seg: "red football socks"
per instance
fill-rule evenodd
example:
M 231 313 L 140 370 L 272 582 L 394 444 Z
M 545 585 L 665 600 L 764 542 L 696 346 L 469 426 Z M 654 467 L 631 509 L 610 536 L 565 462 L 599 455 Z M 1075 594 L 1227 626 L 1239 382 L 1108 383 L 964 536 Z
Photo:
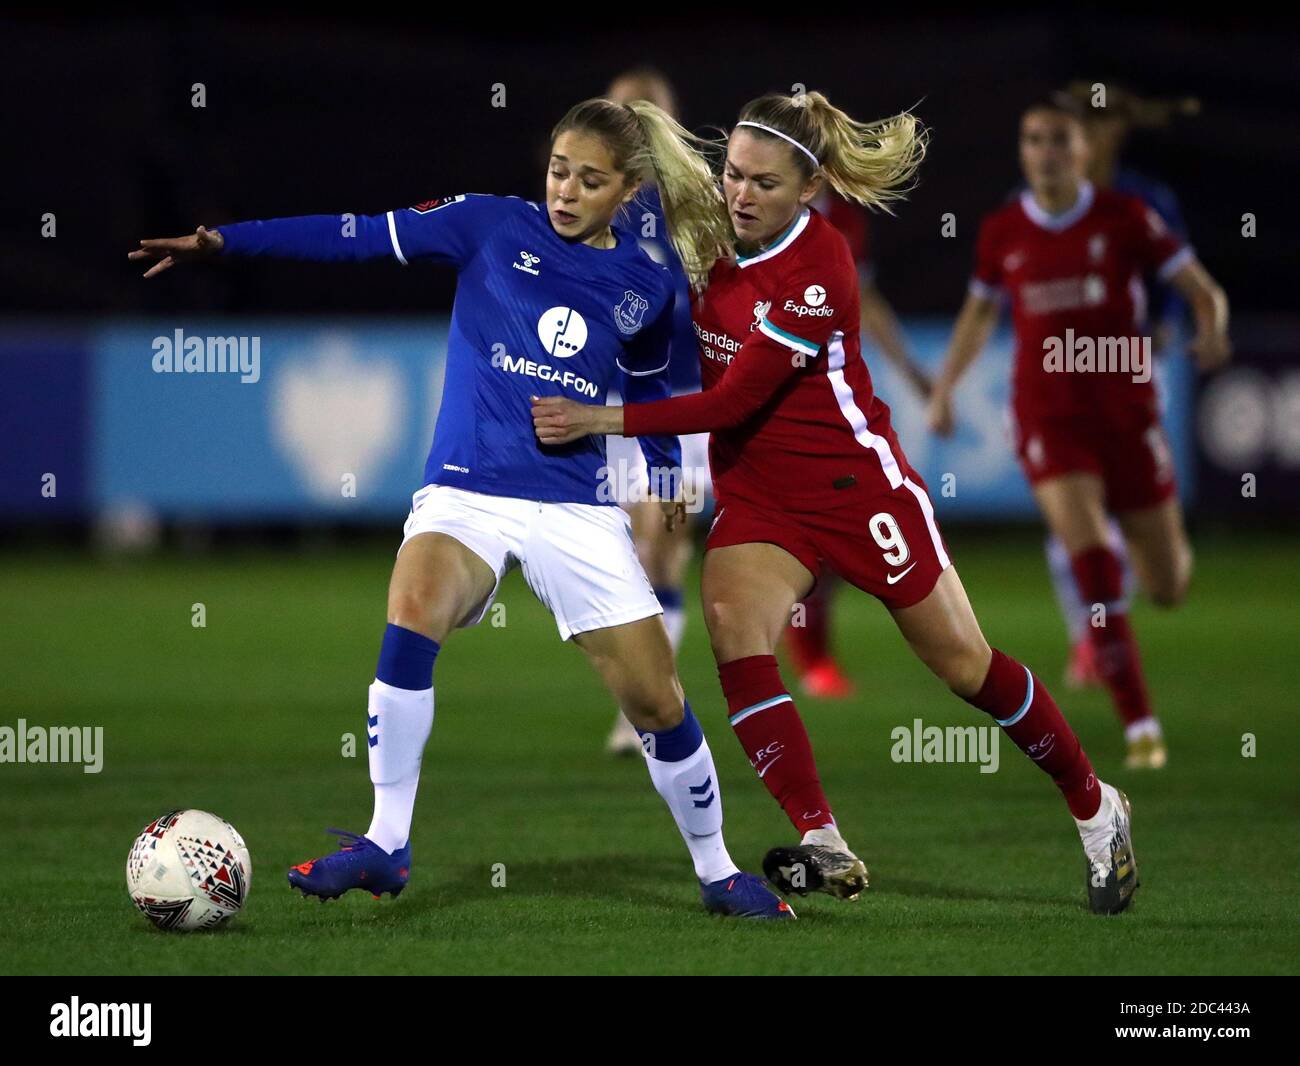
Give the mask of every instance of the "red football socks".
M 1090 605 L 1090 623 L 1087 631 L 1099 672 L 1110 693 L 1117 712 L 1126 726 L 1151 716 L 1152 712 L 1136 639 L 1122 604 L 1123 572 L 1119 558 L 1108 547 L 1095 547 L 1072 557 L 1072 566 L 1078 588 L 1085 605 Z M 1099 604 L 1104 608 L 1104 615 L 1096 610 Z
M 1044 685 L 1022 665 L 994 648 L 990 667 L 981 689 L 966 701 L 992 716 L 1010 739 L 1056 783 L 1076 820 L 1091 818 L 1100 807 L 1100 793 L 1092 766 L 1078 739 Z
M 810 741 L 793 700 L 782 681 L 776 657 L 768 655 L 734 660 L 719 666 L 719 676 L 728 705 L 730 722 L 753 767 L 769 792 L 782 807 L 800 834 L 833 823 L 833 816 L 819 780 Z

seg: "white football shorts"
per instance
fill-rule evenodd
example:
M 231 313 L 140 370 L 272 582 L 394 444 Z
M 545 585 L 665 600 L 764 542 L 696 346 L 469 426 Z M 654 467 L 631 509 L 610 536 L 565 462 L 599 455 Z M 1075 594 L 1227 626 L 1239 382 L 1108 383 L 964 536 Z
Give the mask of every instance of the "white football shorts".
M 630 517 L 619 506 L 542 502 L 477 493 L 450 486 L 427 485 L 413 495 L 411 511 L 404 527 L 403 547 L 412 537 L 429 532 L 449 535 L 481 558 L 497 576 L 492 592 L 457 624 L 461 627 L 475 626 L 491 608 L 502 578 L 518 564 L 529 587 L 554 618 L 563 641 L 584 632 L 621 625 L 662 613 L 662 609 L 640 564 L 632 541 Z

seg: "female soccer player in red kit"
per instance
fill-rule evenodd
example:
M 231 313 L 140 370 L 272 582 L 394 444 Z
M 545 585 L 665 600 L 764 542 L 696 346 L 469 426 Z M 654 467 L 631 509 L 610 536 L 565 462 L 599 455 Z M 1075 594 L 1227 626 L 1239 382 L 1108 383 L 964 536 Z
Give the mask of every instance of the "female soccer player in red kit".
M 1068 100 L 1055 98 L 1027 109 L 1020 124 L 1020 156 L 1028 188 L 1020 197 L 986 217 L 979 233 L 974 276 L 931 400 L 929 421 L 938 433 L 952 432 L 954 387 L 996 327 L 1003 291 L 1010 295 L 1016 335 L 1013 398 L 1018 454 L 1047 524 L 1069 554 L 1078 592 L 1094 613 L 1087 633 L 1099 672 L 1125 725 L 1129 768 L 1160 768 L 1167 758 L 1160 726 L 1153 712 L 1123 594 L 1123 567 L 1110 541 L 1108 512 L 1117 515 L 1141 586 L 1157 605 L 1172 606 L 1183 600 L 1190 578 L 1193 558 L 1175 488 L 1171 455 L 1161 427 L 1151 370 L 1151 342 L 1140 325 L 1136 292 L 1144 273 L 1154 273 L 1185 297 L 1195 316 L 1196 335 L 1189 347 L 1205 370 L 1229 358 L 1226 297 L 1186 245 L 1140 199 L 1087 182 L 1088 150 L 1081 114 Z
M 826 182 L 844 197 L 874 207 L 899 198 L 923 156 L 924 138 L 910 114 L 869 125 L 856 122 L 816 92 L 793 98 L 771 93 L 746 105 L 729 140 L 722 184 L 736 239 L 736 257 L 717 260 L 693 307 L 705 388 L 700 394 L 622 407 L 598 407 L 549 398 L 534 401 L 534 425 L 543 444 L 560 444 L 588 434 L 711 431 L 711 464 L 719 510 L 707 540 L 702 582 L 704 611 L 733 727 L 758 775 L 803 836 L 799 847 L 773 849 L 764 870 L 784 891 L 819 891 L 854 899 L 866 884 L 866 868 L 842 838 L 818 777 L 811 744 L 773 653 L 792 606 L 808 593 L 824 563 L 886 605 L 912 649 L 955 693 L 990 715 L 1059 787 L 1078 826 L 1089 865 L 1087 891 L 1092 910 L 1110 914 L 1126 908 L 1137 885 L 1127 798 L 1096 778 L 1081 745 L 1045 687 L 1028 669 L 986 643 L 939 532 L 923 481 L 908 463 L 860 354 L 857 278 L 844 237 L 808 206 Z

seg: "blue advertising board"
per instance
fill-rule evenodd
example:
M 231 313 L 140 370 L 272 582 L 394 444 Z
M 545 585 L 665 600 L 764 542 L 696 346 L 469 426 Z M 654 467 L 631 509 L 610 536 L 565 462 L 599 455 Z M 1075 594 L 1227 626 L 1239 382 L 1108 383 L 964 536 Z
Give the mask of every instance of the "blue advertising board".
M 89 443 L 91 394 L 88 380 L 92 356 L 83 333 L 38 322 L 8 325 L 0 334 L 0 426 L 3 430 L 3 445 L 0 449 L 0 516 L 29 521 L 54 521 L 84 517 L 89 508 L 87 459 Z
M 420 482 L 441 395 L 447 320 L 442 317 L 416 320 L 186 320 L 179 328 L 154 321 L 117 322 L 97 335 L 94 377 L 96 409 L 92 472 L 95 499 L 101 507 L 145 506 L 170 516 L 219 517 L 226 520 L 365 519 L 404 514 Z
M 403 516 L 420 482 L 441 398 L 448 319 L 436 318 L 188 318 L 114 320 L 76 332 L 36 326 L 0 328 L 0 363 L 7 386 L 0 395 L 7 445 L 0 464 L 0 513 L 8 517 L 83 516 L 122 509 L 193 521 L 391 520 Z M 890 406 L 905 453 L 927 481 L 940 516 L 959 520 L 1033 516 L 1033 503 L 1012 451 L 1008 418 L 1011 336 L 1004 324 L 958 388 L 956 435 L 946 441 L 928 433 L 921 401 L 878 353 L 865 348 L 879 394 Z M 1165 418 L 1184 500 L 1193 493 L 1193 366 L 1177 353 L 1157 361 L 1156 377 L 1165 403 Z M 951 336 L 949 318 L 908 318 L 901 324 L 918 361 L 935 371 Z M 58 497 L 41 497 L 42 477 L 57 474 Z

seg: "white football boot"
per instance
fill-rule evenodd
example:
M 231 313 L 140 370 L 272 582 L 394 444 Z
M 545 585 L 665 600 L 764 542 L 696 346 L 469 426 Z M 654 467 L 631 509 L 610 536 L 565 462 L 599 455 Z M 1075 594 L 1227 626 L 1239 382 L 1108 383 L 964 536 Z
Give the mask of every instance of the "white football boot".
M 840 899 L 855 900 L 868 885 L 868 872 L 863 861 L 854 854 L 835 827 L 829 826 L 807 831 L 798 846 L 772 848 L 763 860 L 764 874 L 784 893 L 794 892 L 804 896 L 813 891 L 821 891 Z
M 1101 805 L 1096 815 L 1085 821 L 1076 820 L 1087 861 L 1087 893 L 1090 910 L 1099 914 L 1117 914 L 1126 909 L 1140 883 L 1131 838 L 1131 805 L 1124 793 L 1108 784 L 1098 781 L 1102 796 Z

